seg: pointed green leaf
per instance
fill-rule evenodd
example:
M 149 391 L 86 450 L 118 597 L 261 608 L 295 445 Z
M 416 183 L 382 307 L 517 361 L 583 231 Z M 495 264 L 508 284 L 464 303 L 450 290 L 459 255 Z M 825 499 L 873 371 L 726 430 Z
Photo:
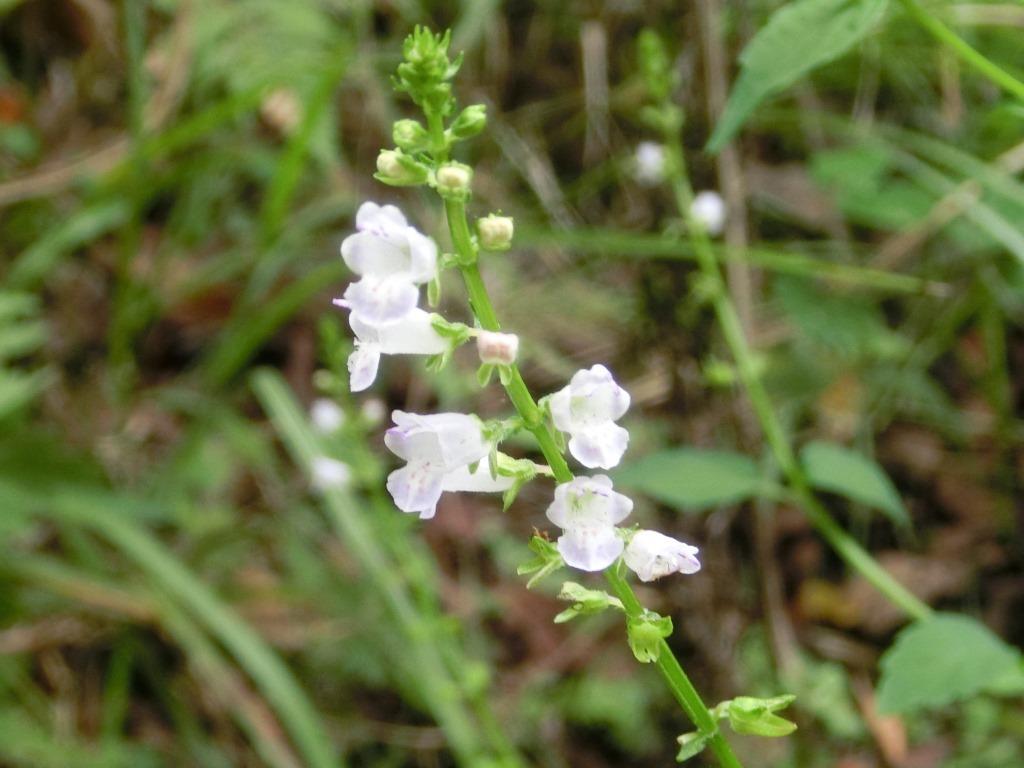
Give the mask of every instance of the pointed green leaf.
M 614 474 L 615 482 L 643 492 L 667 504 L 689 511 L 700 511 L 720 505 L 739 502 L 756 495 L 762 486 L 762 480 L 757 466 L 753 460 L 738 453 L 687 448 L 678 448 L 654 454 L 624 467 Z
M 798 0 L 782 5 L 747 46 L 740 56 L 741 70 L 719 122 L 708 144 L 709 152 L 717 152 L 733 137 L 763 100 L 783 90 L 817 67 L 839 58 L 876 27 L 886 11 L 888 0 Z
M 816 441 L 805 446 L 801 453 L 801 462 L 811 484 L 817 488 L 842 495 L 850 499 L 882 511 L 897 525 L 906 526 L 910 524 L 909 516 L 895 487 L 884 471 L 877 463 L 857 452 L 838 444 Z

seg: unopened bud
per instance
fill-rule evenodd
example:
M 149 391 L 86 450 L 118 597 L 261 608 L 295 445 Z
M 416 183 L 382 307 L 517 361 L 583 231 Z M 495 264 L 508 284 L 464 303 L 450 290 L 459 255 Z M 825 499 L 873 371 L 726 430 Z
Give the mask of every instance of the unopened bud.
M 436 173 L 436 182 L 437 190 L 443 197 L 464 200 L 469 196 L 472 178 L 472 167 L 459 163 L 453 162 L 441 166 Z
M 394 123 L 393 130 L 393 139 L 396 146 L 407 152 L 416 152 L 425 149 L 429 143 L 429 135 L 427 131 L 418 121 L 410 119 L 402 119 Z
M 514 232 L 513 218 L 491 214 L 478 220 L 476 225 L 480 246 L 486 250 L 493 251 L 504 251 L 510 248 Z
M 382 150 L 377 159 L 377 173 L 375 177 L 384 183 L 394 186 L 412 186 L 424 183 L 428 175 L 427 169 L 410 157 L 397 150 Z
M 513 364 L 517 357 L 519 342 L 518 335 L 487 331 L 480 331 L 476 337 L 478 351 L 481 361 L 486 364 L 509 365 Z
M 449 128 L 452 136 L 457 139 L 467 139 L 480 133 L 486 125 L 486 106 L 482 104 L 475 104 L 467 107 L 458 115 Z

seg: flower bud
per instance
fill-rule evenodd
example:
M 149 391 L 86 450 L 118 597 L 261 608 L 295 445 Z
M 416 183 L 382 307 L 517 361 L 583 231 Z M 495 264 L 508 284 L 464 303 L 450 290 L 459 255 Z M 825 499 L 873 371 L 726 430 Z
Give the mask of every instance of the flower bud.
M 511 365 L 516 361 L 519 344 L 518 335 L 486 331 L 480 331 L 476 337 L 477 347 L 481 362 L 486 364 Z
M 486 217 L 480 219 L 476 222 L 479 244 L 483 249 L 491 251 L 504 251 L 510 248 L 514 232 L 514 223 L 512 218 L 491 214 Z
M 451 199 L 464 200 L 469 197 L 473 172 L 471 167 L 457 162 L 452 162 L 441 166 L 436 173 L 436 187 L 439 194 L 443 197 Z
M 427 180 L 428 174 L 427 169 L 411 157 L 398 150 L 381 150 L 377 160 L 377 172 L 374 177 L 386 184 L 393 186 L 413 186 L 421 184 Z
M 450 126 L 451 135 L 457 139 L 467 139 L 480 133 L 486 125 L 486 106 L 482 104 L 475 104 L 467 107 L 459 114 Z
M 418 121 L 410 119 L 402 119 L 394 123 L 392 136 L 395 144 L 403 151 L 412 153 L 425 149 L 429 144 L 429 135 L 426 129 Z

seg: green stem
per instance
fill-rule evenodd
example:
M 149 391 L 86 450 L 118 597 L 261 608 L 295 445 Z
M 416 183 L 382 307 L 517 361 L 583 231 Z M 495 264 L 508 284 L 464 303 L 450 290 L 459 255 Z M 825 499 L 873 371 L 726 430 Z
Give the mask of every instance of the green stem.
M 719 731 L 717 723 L 679 663 L 666 641 L 662 638 L 657 661 L 657 666 L 671 692 L 701 734 L 708 737 L 708 745 L 721 764 L 729 768 L 743 768 L 728 743 Z M 613 591 L 623 604 L 627 616 L 636 617 L 642 614 L 644 608 L 628 583 L 618 571 L 617 565 L 605 570 L 605 577 Z
M 813 525 L 842 559 L 913 619 L 927 618 L 932 610 L 898 582 L 836 522 L 814 494 L 762 383 L 738 315 L 720 271 L 713 249 L 705 231 L 689 214 L 693 195 L 686 172 L 682 147 L 675 134 L 666 135 L 667 166 L 671 176 L 672 188 L 680 214 L 685 218 L 702 277 L 711 288 L 711 301 L 725 340 L 735 361 L 740 378 L 768 444 L 796 499 Z
M 716 722 L 665 640 L 661 640 L 657 665 L 670 690 L 686 714 L 702 734 L 708 735 L 708 745 L 724 768 L 743 768 L 728 743 L 718 731 Z M 474 315 L 485 330 L 500 331 L 500 324 L 477 265 L 477 250 L 470 235 L 464 202 L 445 199 L 445 209 L 449 230 L 460 261 L 460 268 Z M 510 377 L 505 389 L 525 425 L 534 436 L 558 483 L 571 482 L 573 475 L 555 438 L 523 379 L 517 365 L 512 364 Z M 628 583 L 618 572 L 616 564 L 604 571 L 606 579 L 623 604 L 628 616 L 638 616 L 645 610 Z
M 1024 83 L 997 65 L 974 48 L 938 19 L 927 11 L 915 0 L 900 0 L 907 13 L 930 34 L 953 50 L 960 59 L 1002 88 L 1024 101 Z

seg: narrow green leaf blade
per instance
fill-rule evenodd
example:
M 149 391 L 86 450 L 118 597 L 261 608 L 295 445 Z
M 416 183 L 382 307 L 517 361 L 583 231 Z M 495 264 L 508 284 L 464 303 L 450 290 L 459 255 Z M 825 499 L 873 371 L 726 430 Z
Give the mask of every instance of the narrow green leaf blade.
M 614 474 L 616 482 L 643 492 L 667 504 L 689 511 L 700 511 L 720 505 L 739 502 L 756 495 L 763 484 L 755 461 L 744 455 L 728 451 L 677 448 L 654 454 L 626 466 Z
M 833 492 L 882 511 L 897 525 L 909 527 L 910 519 L 895 487 L 884 471 L 877 463 L 857 452 L 838 444 L 816 441 L 805 446 L 801 453 L 801 461 L 811 484 L 817 488 Z
M 740 56 L 741 70 L 720 120 L 708 144 L 708 150 L 713 153 L 719 151 L 743 125 L 758 105 L 766 98 L 783 90 L 814 69 L 843 55 L 874 28 L 886 11 L 888 0 L 799 0 L 783 5 L 751 41 Z
M 966 616 L 953 614 L 940 614 L 905 628 L 880 660 L 881 675 L 878 693 L 878 707 L 881 712 L 906 714 L 925 709 L 935 709 L 985 691 L 995 692 L 1014 689 L 1022 676 L 1021 653 L 1003 641 L 982 624 Z

